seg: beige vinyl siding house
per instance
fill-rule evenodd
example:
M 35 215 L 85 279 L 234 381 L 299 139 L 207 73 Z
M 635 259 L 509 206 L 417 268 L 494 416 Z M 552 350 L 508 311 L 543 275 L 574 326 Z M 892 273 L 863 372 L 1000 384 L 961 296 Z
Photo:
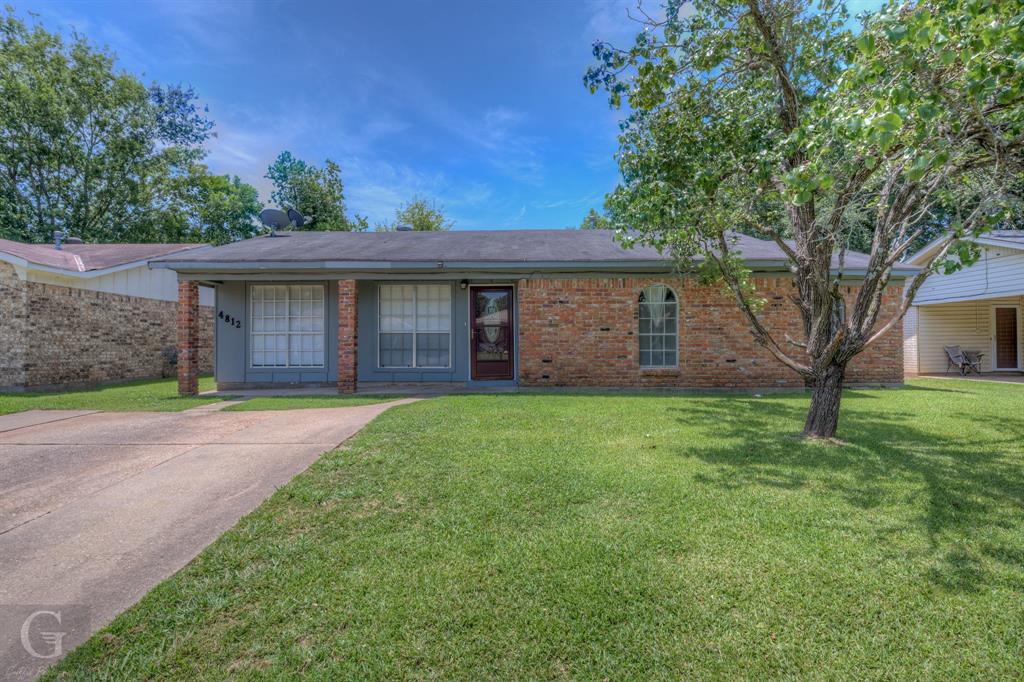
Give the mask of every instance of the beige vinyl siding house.
M 981 257 L 977 262 L 950 275 L 936 274 L 931 276 L 918 292 L 904 322 L 904 368 L 907 375 L 946 372 L 948 364 L 944 346 L 959 345 L 962 349 L 983 352 L 982 372 L 1024 371 L 1024 231 L 996 231 L 975 240 L 981 248 Z M 933 247 L 927 247 L 910 261 L 912 265 L 923 265 L 931 255 Z

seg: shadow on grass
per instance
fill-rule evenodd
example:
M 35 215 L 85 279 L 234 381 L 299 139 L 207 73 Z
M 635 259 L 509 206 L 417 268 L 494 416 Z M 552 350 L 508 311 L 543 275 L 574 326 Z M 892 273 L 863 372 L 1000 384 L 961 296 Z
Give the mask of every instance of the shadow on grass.
M 700 445 L 679 442 L 675 449 L 680 455 L 697 458 L 716 467 L 716 474 L 698 476 L 698 482 L 730 489 L 756 485 L 791 490 L 811 485 L 862 510 L 893 504 L 918 504 L 917 496 L 925 494 L 924 512 L 911 529 L 924 532 L 941 564 L 929 570 L 929 580 L 948 590 L 972 592 L 1002 580 L 982 565 L 982 555 L 1014 571 L 1024 571 L 1024 548 L 1010 544 L 989 542 L 973 553 L 960 545 L 982 531 L 1007 530 L 1018 535 L 1024 521 L 1024 469 L 1019 455 L 1024 429 L 1024 412 L 1011 409 L 1004 415 L 954 414 L 948 418 L 964 420 L 973 437 L 970 441 L 941 437 L 942 429 L 927 430 L 928 420 L 917 414 L 875 410 L 860 401 L 869 395 L 852 392 L 845 395 L 839 435 L 849 442 L 840 446 L 801 442 L 793 435 L 780 434 L 780 423 L 799 428 L 805 416 L 806 403 L 739 397 L 679 401 L 667 410 L 680 422 L 707 432 Z M 878 542 L 907 528 L 878 529 Z M 1024 589 L 1024 579 L 1007 585 L 1018 590 Z M 913 391 L 942 390 L 923 387 L 911 387 Z

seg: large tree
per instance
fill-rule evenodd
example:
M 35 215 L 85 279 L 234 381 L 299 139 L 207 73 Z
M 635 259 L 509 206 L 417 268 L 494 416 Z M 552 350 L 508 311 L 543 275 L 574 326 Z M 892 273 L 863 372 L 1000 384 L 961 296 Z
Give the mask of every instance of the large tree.
M 146 85 L 130 74 L 114 70 L 114 55 L 92 47 L 84 37 L 76 34 L 68 41 L 37 24 L 28 26 L 9 10 L 0 14 L 0 202 L 0 236 L 34 242 L 50 240 L 53 230 L 64 230 L 90 241 L 163 240 L 162 222 L 153 219 L 168 181 L 188 171 L 203 155 L 202 144 L 209 138 L 213 124 L 198 107 L 191 87 Z
M 293 208 L 304 216 L 305 222 L 301 229 L 316 230 L 359 231 L 367 229 L 369 222 L 362 216 L 349 217 L 347 213 L 340 166 L 327 158 L 323 169 L 295 157 L 288 151 L 283 151 L 268 168 L 266 176 L 274 186 L 271 196 L 273 202 L 285 208 Z
M 263 207 L 255 187 L 241 181 L 237 176 L 217 175 L 210 173 L 205 164 L 193 163 L 186 173 L 174 177 L 161 185 L 161 196 L 157 202 L 160 208 L 151 213 L 152 220 L 160 224 L 152 230 L 161 232 L 166 242 L 203 242 L 218 245 L 256 236 L 263 229 L 258 220 L 258 214 Z M 144 231 L 150 228 L 144 225 Z
M 381 223 L 376 226 L 376 231 L 393 231 L 402 225 L 411 227 L 413 231 L 449 231 L 454 225 L 454 221 L 445 217 L 443 206 L 438 205 L 436 201 L 421 196 L 417 196 L 403 204 L 395 210 L 395 219 L 389 223 Z
M 595 43 L 596 64 L 584 78 L 591 90 L 606 89 L 614 106 L 626 102 L 631 109 L 620 138 L 621 185 L 606 201 L 616 223 L 634 229 L 621 235 L 668 249 L 685 264 L 700 257 L 725 283 L 744 315 L 755 340 L 813 387 L 804 431 L 806 437 L 832 437 L 836 433 L 842 386 L 849 361 L 898 325 L 917 289 L 936 268 L 953 268 L 977 256 L 962 236 L 983 232 L 1008 215 L 1004 189 L 1021 170 L 1024 141 L 1024 0 L 927 0 L 887 3 L 852 33 L 844 4 L 831 0 L 697 0 L 687 4 L 672 0 L 658 13 L 640 11 L 643 30 L 630 48 Z M 737 230 L 774 240 L 791 264 L 794 300 L 803 323 L 803 339 L 780 338 L 763 323 L 758 299 L 731 234 Z M 925 217 L 940 204 L 950 209 L 946 235 L 931 262 L 908 284 L 908 295 L 896 313 L 882 316 L 883 300 L 894 269 L 929 224 Z M 864 273 L 844 273 L 845 253 L 858 234 L 871 255 Z M 855 275 L 859 286 L 852 301 L 843 300 L 845 275 Z

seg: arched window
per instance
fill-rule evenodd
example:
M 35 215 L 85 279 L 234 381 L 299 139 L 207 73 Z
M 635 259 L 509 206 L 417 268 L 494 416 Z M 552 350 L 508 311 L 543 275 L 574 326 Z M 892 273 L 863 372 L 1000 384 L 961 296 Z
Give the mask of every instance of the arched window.
M 647 287 L 641 291 L 639 299 L 639 343 L 641 367 L 675 367 L 677 363 L 678 341 L 678 303 L 675 293 L 667 286 L 656 284 Z

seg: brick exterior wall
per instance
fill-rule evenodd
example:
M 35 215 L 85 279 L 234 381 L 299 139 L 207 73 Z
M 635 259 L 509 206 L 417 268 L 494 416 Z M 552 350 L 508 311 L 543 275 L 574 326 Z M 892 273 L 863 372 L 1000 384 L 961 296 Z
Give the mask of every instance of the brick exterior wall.
M 355 392 L 357 385 L 357 350 L 358 306 L 358 292 L 356 280 L 338 280 L 338 368 L 337 385 L 340 392 L 345 393 Z
M 4 387 L 23 387 L 25 382 L 25 352 L 29 345 L 25 330 L 27 325 L 26 289 L 25 284 L 17 275 L 14 266 L 0 261 L 0 390 Z
M 0 360 L 0 388 L 11 389 L 47 390 L 167 376 L 173 373 L 173 360 L 176 338 L 176 302 L 152 299 L 22 281 L 8 264 L 0 263 Z M 198 345 L 200 372 L 211 372 L 213 364 L 213 308 L 203 306 Z
M 689 278 L 553 278 L 518 281 L 517 294 L 519 322 L 519 381 L 522 386 L 582 386 L 728 388 L 803 387 L 803 380 L 754 341 L 742 314 L 727 292 L 717 286 L 701 286 Z M 664 283 L 674 289 L 679 300 L 678 367 L 669 369 L 643 369 L 639 367 L 638 304 L 640 290 L 653 283 Z M 850 383 L 902 383 L 902 327 L 898 326 L 851 362 L 846 379 Z M 780 342 L 786 333 L 798 340 L 802 335 L 799 313 L 790 300 L 793 280 L 783 277 L 756 278 L 758 293 L 768 301 L 761 315 L 767 327 Z M 883 300 L 882 321 L 895 312 L 901 299 L 901 287 L 890 285 Z M 844 287 L 847 298 L 854 296 L 855 287 Z

